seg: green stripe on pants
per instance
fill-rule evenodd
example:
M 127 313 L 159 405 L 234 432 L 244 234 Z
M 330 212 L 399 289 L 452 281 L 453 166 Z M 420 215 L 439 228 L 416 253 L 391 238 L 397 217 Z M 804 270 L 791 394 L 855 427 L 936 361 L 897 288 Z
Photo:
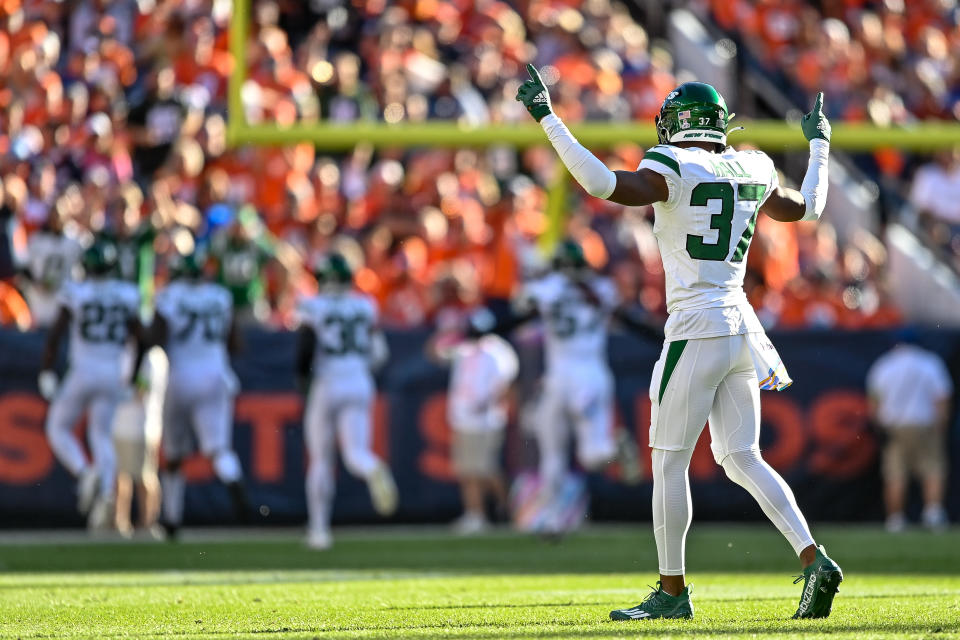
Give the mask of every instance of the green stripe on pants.
M 667 356 L 662 375 L 658 397 L 658 403 L 661 402 L 670 378 L 678 362 L 687 343 L 687 340 L 679 340 L 670 343 L 668 349 Z

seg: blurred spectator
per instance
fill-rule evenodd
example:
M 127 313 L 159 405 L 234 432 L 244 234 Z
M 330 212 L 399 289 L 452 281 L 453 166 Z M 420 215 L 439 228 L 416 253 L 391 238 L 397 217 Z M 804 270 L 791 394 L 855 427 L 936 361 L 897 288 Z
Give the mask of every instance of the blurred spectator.
M 889 532 L 901 532 L 906 526 L 905 508 L 908 483 L 912 476 L 921 480 L 924 504 L 922 519 L 926 527 L 941 531 L 947 524 L 947 515 L 943 505 L 947 473 L 946 428 L 953 388 L 949 373 L 939 356 L 914 344 L 916 336 L 904 329 L 902 342 L 878 359 L 868 372 L 867 383 L 872 419 L 885 431 L 886 439 L 883 455 L 884 497 L 887 516 L 886 527 Z
M 231 5 L 228 0 L 86 0 L 52 3 L 11 1 L 0 16 L 0 70 L 8 81 L 0 91 L 0 177 L 15 226 L 35 235 L 52 215 L 77 240 L 92 232 L 112 235 L 122 252 L 124 277 L 139 279 L 146 301 L 154 278 L 163 281 L 170 247 L 196 240 L 219 257 L 220 279 L 233 290 L 242 316 L 278 326 L 287 326 L 294 295 L 313 286 L 306 264 L 332 245 L 353 247 L 358 286 L 379 300 L 386 326 L 411 327 L 438 322 L 481 299 L 492 306 L 505 305 L 518 281 L 540 261 L 537 239 L 547 228 L 545 185 L 554 179 L 557 159 L 543 149 L 452 150 L 431 148 L 380 150 L 358 144 L 351 153 L 318 156 L 313 146 L 226 148 L 226 80 L 234 64 L 245 64 L 248 74 L 240 95 L 248 122 L 418 122 L 429 118 L 505 127 L 529 117 L 513 97 L 525 62 L 538 63 L 565 119 L 649 120 L 675 82 L 671 58 L 621 4 L 609 1 L 519 3 L 361 3 L 350 8 L 336 4 L 253 0 L 247 61 L 233 61 L 226 44 Z M 800 3 L 737 3 L 733 26 L 754 29 L 762 42 L 788 58 L 794 35 L 818 55 L 826 41 L 835 51 L 830 61 L 856 80 L 864 74 L 857 49 L 861 40 L 873 65 L 890 62 L 905 46 L 924 55 L 916 86 L 926 87 L 927 68 L 946 73 L 955 66 L 936 34 L 919 28 L 898 50 L 893 13 L 880 12 L 857 23 L 818 22 Z M 631 299 L 638 295 L 647 309 L 663 312 L 662 270 L 646 207 L 621 216 L 621 209 L 586 198 L 576 189 L 569 200 L 570 224 L 562 232 L 575 235 Z M 788 225 L 759 225 L 750 268 L 758 297 L 769 303 L 771 323 L 780 322 L 790 289 L 802 290 L 816 269 L 803 268 L 803 257 L 771 248 L 799 244 Z M 825 274 L 849 279 L 840 287 L 817 287 L 817 297 L 846 296 L 830 326 L 858 326 L 876 292 L 883 265 L 856 259 L 838 247 Z M 618 168 L 635 168 L 643 151 L 626 144 L 612 151 L 606 161 Z M 869 96 L 896 119 L 904 109 L 893 104 L 901 88 L 884 93 L 880 84 Z M 793 313 L 786 326 L 822 322 L 831 314 Z M 454 281 L 472 290 L 466 298 L 455 292 Z
M 519 364 L 517 356 L 511 345 L 495 334 L 483 335 L 495 325 L 494 315 L 484 308 L 472 314 L 469 321 L 462 324 L 469 328 L 462 334 L 462 341 L 451 348 L 443 348 L 444 339 L 434 340 L 434 345 L 440 345 L 439 353 L 452 359 L 448 413 L 448 419 L 453 433 L 452 454 L 453 466 L 460 485 L 464 513 L 454 524 L 455 531 L 463 535 L 480 533 L 489 527 L 484 503 L 488 496 L 494 499 L 497 514 L 507 514 L 507 492 L 500 461 L 507 416 L 506 395 L 518 372 Z
M 960 257 L 960 147 L 938 152 L 931 163 L 922 166 L 917 170 L 910 193 L 910 201 L 921 217 L 921 222 L 936 245 L 948 248 L 956 255 Z
M 54 322 L 59 311 L 57 293 L 65 280 L 69 279 L 82 251 L 80 241 L 72 234 L 63 229 L 60 211 L 53 210 L 48 212 L 39 229 L 30 235 L 27 243 L 26 258 L 21 270 L 26 298 L 35 327 L 48 327 Z

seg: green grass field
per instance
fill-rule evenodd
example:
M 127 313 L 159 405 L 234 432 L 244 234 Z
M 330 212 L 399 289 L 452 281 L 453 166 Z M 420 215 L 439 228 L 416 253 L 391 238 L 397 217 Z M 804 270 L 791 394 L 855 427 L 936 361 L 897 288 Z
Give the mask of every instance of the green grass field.
M 608 610 L 637 603 L 655 580 L 656 555 L 648 523 L 636 527 L 594 528 L 555 545 L 507 533 L 475 539 L 455 539 L 436 531 L 386 529 L 339 536 L 332 552 L 308 552 L 293 537 L 222 541 L 196 541 L 177 544 L 0 544 L 0 638 L 538 638 L 677 637 L 754 638 L 758 637 L 931 638 L 960 637 L 960 531 L 938 536 L 918 532 L 892 537 L 872 528 L 821 527 L 817 533 L 847 574 L 829 620 L 791 621 L 801 589 L 790 580 L 797 569 L 789 547 L 772 528 L 693 525 L 687 548 L 697 617 L 691 621 L 610 622 Z

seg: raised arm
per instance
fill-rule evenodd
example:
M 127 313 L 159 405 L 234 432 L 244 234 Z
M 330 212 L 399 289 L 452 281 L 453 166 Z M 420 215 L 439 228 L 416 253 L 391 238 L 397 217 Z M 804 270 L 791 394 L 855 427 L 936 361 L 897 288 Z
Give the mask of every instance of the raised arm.
M 561 120 L 553 113 L 548 92 L 535 67 L 528 63 L 527 68 L 530 79 L 521 84 L 516 99 L 524 104 L 533 117 L 540 123 L 559 156 L 571 174 L 590 195 L 628 206 L 639 206 L 667 200 L 669 196 L 668 186 L 662 176 L 646 168 L 635 172 L 625 171 L 612 171 L 576 140 Z
M 810 145 L 810 156 L 807 170 L 800 191 L 780 186 L 768 197 L 761 210 L 764 214 L 777 221 L 786 222 L 817 220 L 822 215 L 826 201 L 828 186 L 828 161 L 831 130 L 829 122 L 822 112 L 823 95 L 821 91 L 817 97 L 812 111 L 804 115 L 801 121 L 801 128 Z

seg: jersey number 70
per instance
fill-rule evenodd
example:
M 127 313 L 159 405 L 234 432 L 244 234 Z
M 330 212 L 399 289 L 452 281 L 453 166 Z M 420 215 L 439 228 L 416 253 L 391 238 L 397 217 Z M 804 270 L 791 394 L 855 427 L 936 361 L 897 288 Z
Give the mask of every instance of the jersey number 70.
M 710 200 L 721 200 L 721 212 L 711 215 L 709 228 L 718 230 L 717 241 L 713 243 L 705 243 L 703 236 L 688 234 L 686 242 L 686 249 L 691 258 L 700 260 L 725 261 L 730 251 L 731 231 L 736 201 L 732 184 L 725 182 L 699 183 L 691 193 L 690 206 L 706 206 Z M 756 201 L 757 205 L 730 259 L 731 262 L 737 263 L 743 260 L 754 233 L 759 207 L 766 189 L 766 185 L 750 184 L 739 184 L 736 196 L 740 201 Z

